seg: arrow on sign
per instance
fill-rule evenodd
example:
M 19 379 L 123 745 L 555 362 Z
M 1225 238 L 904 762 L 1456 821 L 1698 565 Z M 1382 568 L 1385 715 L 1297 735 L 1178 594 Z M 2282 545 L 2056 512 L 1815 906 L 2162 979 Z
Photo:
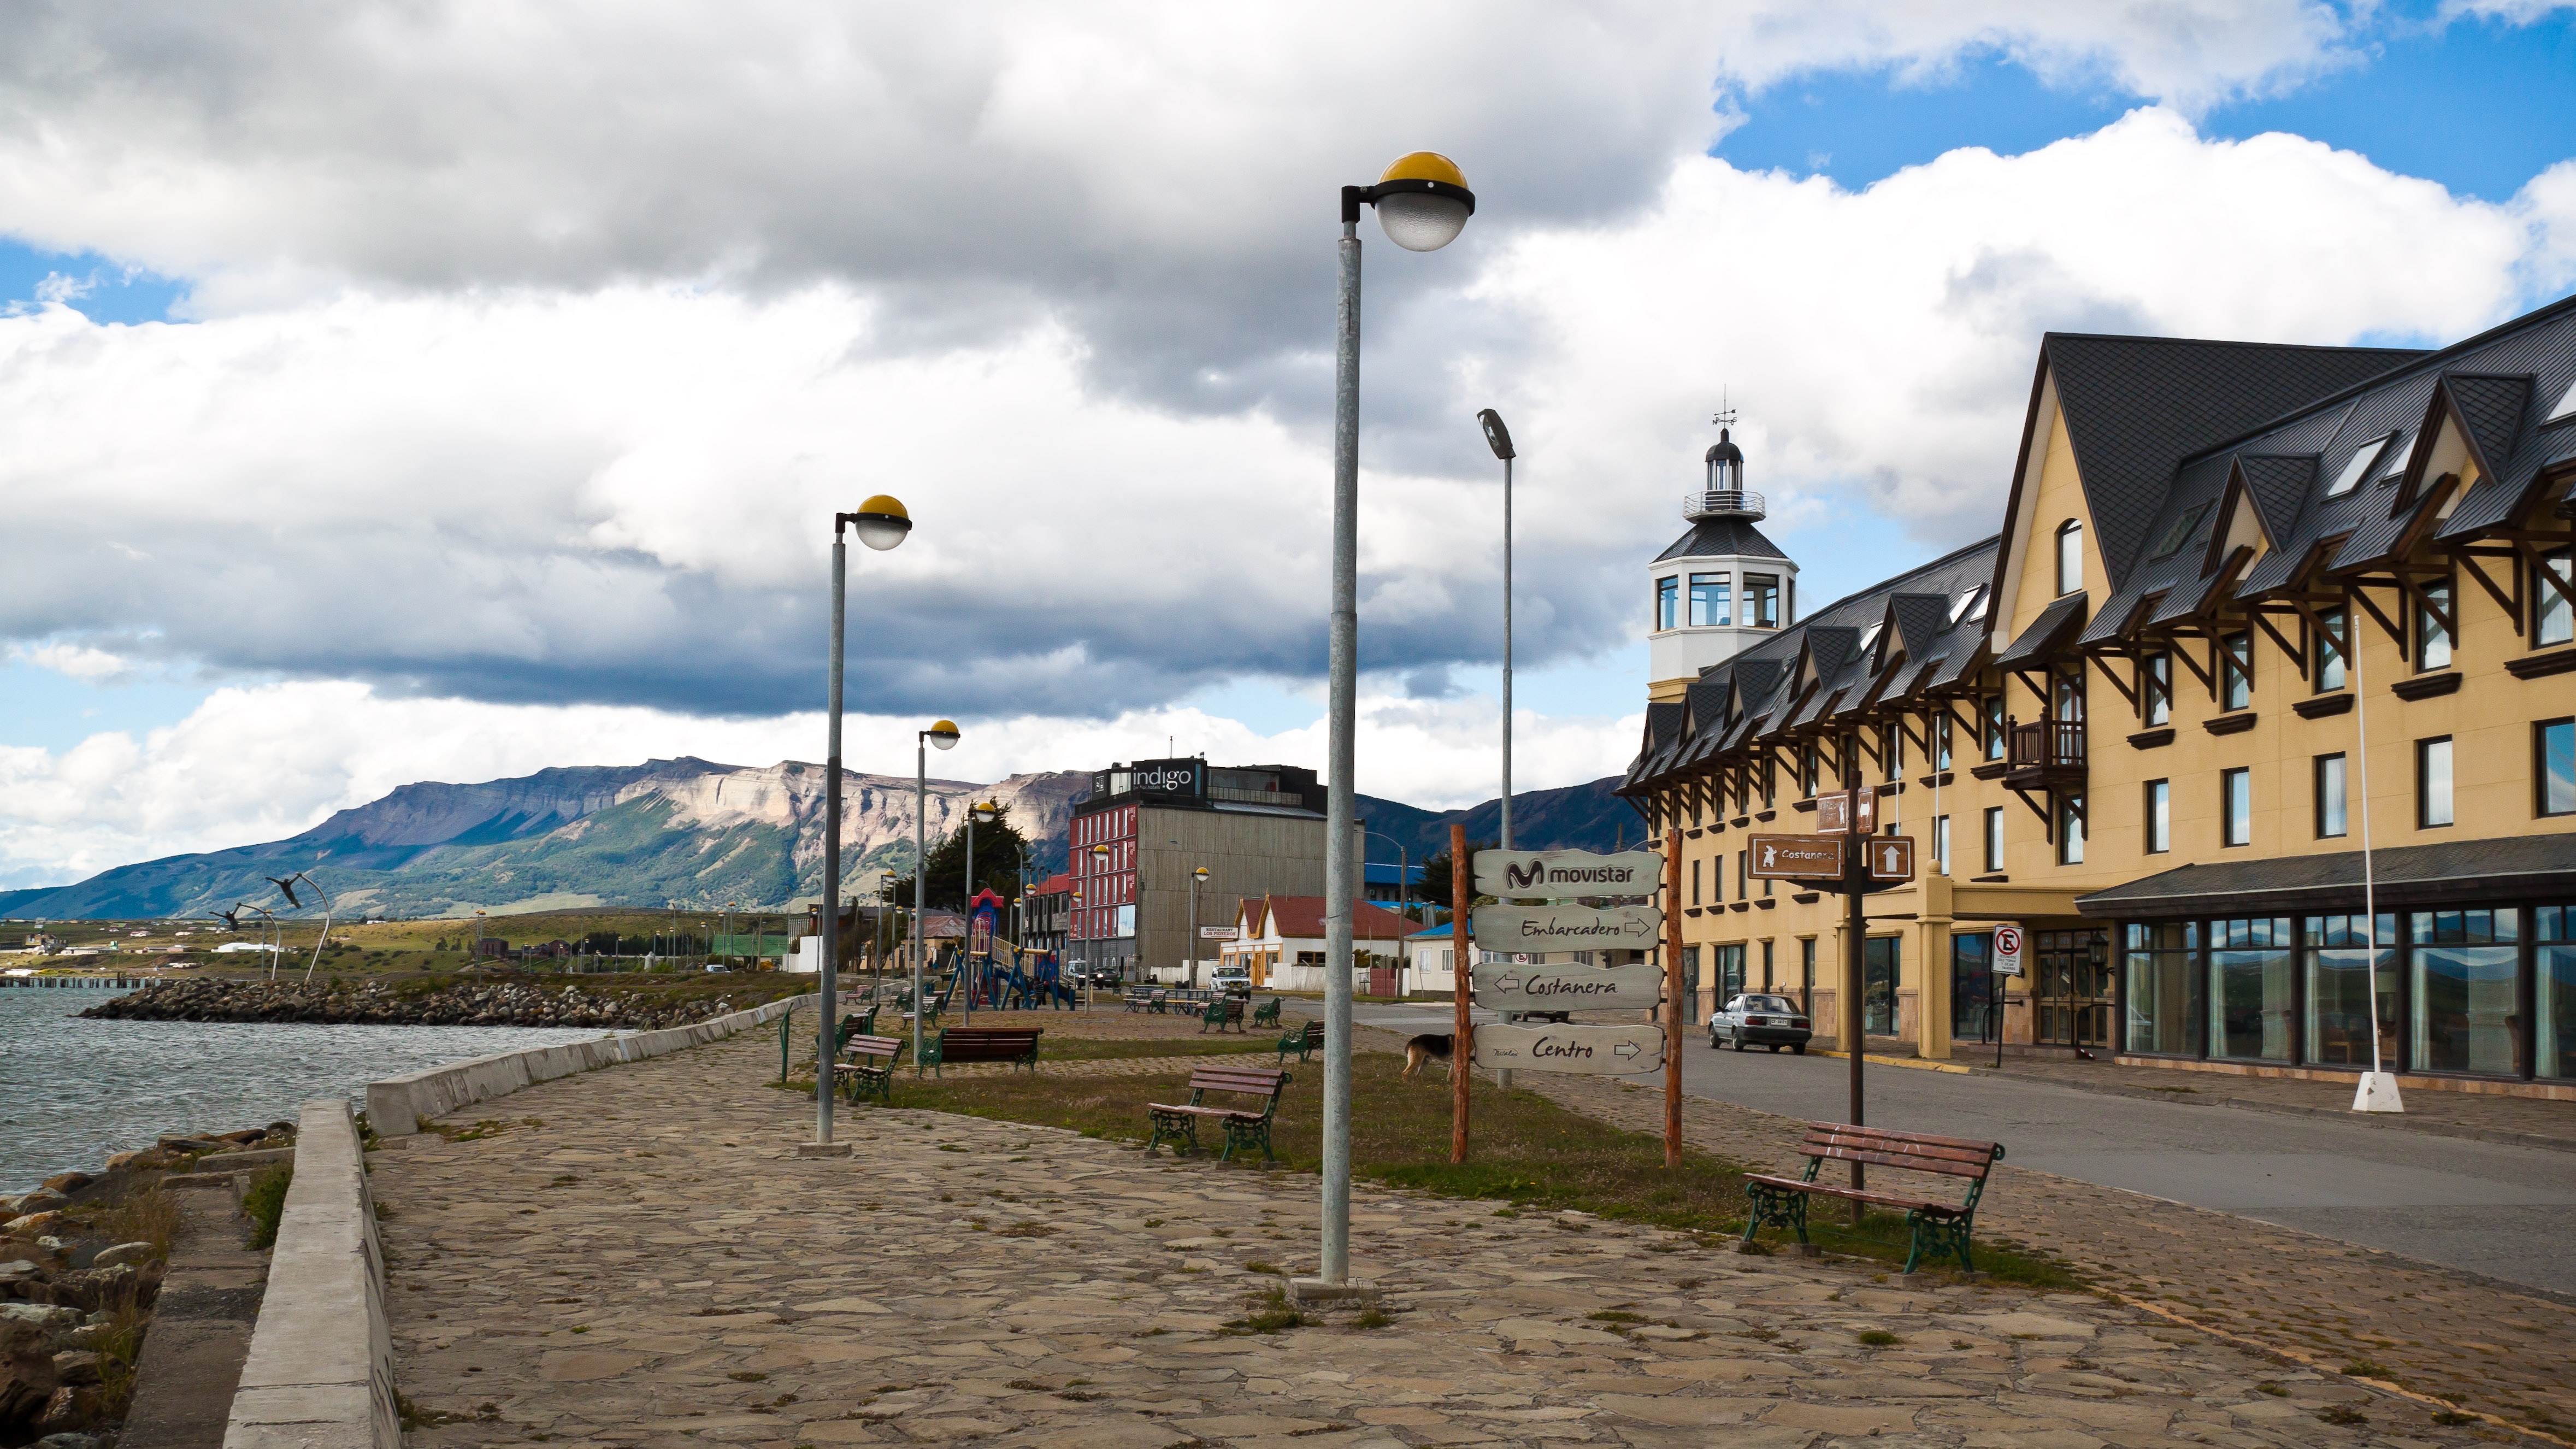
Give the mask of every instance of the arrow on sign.
M 1612 1047 L 1613 1054 L 1623 1058 L 1632 1058 L 1639 1053 L 1639 1048 L 1632 1042 L 1623 1041 Z
M 1517 992 L 1520 988 L 1521 982 L 1516 975 L 1506 974 L 1494 983 L 1496 990 L 1505 993 Z

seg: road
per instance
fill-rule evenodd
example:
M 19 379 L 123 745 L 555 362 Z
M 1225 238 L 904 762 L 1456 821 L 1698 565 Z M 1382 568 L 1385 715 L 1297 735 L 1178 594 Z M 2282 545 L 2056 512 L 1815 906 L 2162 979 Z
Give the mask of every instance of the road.
M 1871 1125 L 2004 1142 L 2014 1165 L 2266 1221 L 2503 1280 L 2576 1296 L 2576 1153 L 2429 1135 L 2390 1126 L 2285 1115 L 2241 1108 L 2146 1101 L 2039 1082 L 1872 1065 L 1865 1068 L 1865 1118 Z M 1846 1120 L 1848 1062 L 1834 1058 L 1711 1051 L 1697 1032 L 1685 1048 L 1685 1092 L 1805 1120 Z M 1450 1017 L 1440 1008 L 1362 1006 L 1353 1015 L 1364 1024 L 1406 1031 L 1447 1031 Z

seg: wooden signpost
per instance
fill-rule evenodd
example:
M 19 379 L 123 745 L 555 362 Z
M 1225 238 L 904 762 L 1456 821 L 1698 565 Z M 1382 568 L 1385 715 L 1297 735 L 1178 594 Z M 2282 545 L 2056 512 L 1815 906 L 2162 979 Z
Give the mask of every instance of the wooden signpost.
M 1665 1033 L 1657 1022 L 1620 1025 L 1526 1025 L 1489 1023 L 1475 1027 L 1472 1064 L 1492 1070 L 1531 1070 L 1604 1075 L 1632 1075 L 1656 1070 L 1666 1065 Z
M 1663 857 L 1659 852 L 1511 851 L 1488 850 L 1475 853 L 1475 882 L 1477 893 L 1500 897 L 1554 899 L 1585 897 L 1647 897 L 1657 892 L 1663 872 Z
M 1596 967 L 1573 963 L 1533 965 L 1499 962 L 1480 964 L 1474 968 L 1475 1000 L 1489 1009 L 1521 1013 L 1651 1008 L 1662 998 L 1661 974 L 1656 964 L 1644 963 L 1613 967 Z

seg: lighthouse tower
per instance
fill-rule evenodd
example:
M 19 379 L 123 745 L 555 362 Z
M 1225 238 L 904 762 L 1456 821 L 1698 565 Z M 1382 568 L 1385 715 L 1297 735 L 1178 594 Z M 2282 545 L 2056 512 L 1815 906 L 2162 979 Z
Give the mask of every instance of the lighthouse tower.
M 1722 427 L 1719 440 L 1706 451 L 1704 485 L 1686 494 L 1682 511 L 1691 528 L 1650 564 L 1653 609 L 1650 636 L 1650 701 L 1677 702 L 1702 669 L 1725 660 L 1795 620 L 1797 566 L 1756 527 L 1767 514 L 1763 496 L 1743 489 L 1743 455 Z M 1734 415 L 1722 412 L 1718 421 L 1731 424 Z

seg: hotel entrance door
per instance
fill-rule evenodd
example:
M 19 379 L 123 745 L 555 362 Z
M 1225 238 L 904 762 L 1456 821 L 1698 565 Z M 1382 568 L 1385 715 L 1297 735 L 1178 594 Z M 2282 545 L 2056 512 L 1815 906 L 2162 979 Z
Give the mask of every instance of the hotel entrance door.
M 2107 929 L 2069 931 L 2042 931 L 2030 933 L 2036 962 L 2032 985 L 2037 1010 L 2036 1041 L 2080 1050 L 2108 1045 L 2113 993 Z

